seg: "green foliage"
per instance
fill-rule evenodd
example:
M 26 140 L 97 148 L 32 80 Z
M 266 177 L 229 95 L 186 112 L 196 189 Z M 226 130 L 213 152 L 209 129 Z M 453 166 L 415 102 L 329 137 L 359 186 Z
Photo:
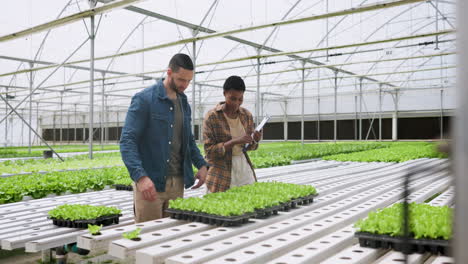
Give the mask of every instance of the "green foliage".
M 88 205 L 72 204 L 64 204 L 66 205 L 61 205 L 49 211 L 48 214 L 51 218 L 61 219 L 68 220 L 91 220 L 103 216 L 117 215 L 121 213 L 121 210 L 115 207 L 97 206 Z
M 409 214 L 410 218 L 409 229 L 410 235 L 417 239 L 423 238 L 432 239 L 442 239 L 449 240 L 452 236 L 452 225 L 453 209 L 446 206 L 433 206 L 426 204 L 409 203 Z M 402 218 L 403 210 L 403 205 L 401 202 L 390 207 L 371 212 L 366 219 L 359 220 L 354 226 L 362 232 L 368 232 L 376 234 L 383 234 L 393 236 L 403 236 L 403 230 Z
M 131 181 L 126 167 L 113 167 L 115 168 L 94 169 L 77 171 L 55 172 L 44 174 L 21 175 L 4 178 L 0 178 L 0 204 L 22 201 L 23 196 L 30 196 L 36 199 L 45 197 L 49 194 L 61 194 L 67 191 L 74 193 L 80 193 L 85 192 L 89 189 L 96 190 L 102 190 L 106 186 L 112 185 L 118 182 Z
M 422 142 L 397 142 L 395 143 L 387 143 L 387 148 L 382 148 L 357 152 L 346 154 L 338 154 L 321 157 L 325 160 L 347 161 L 364 162 L 402 162 L 415 159 L 424 158 L 447 158 L 446 154 L 441 153 L 436 151 L 436 146 L 434 143 Z
M 249 155 L 253 163 L 256 168 L 265 168 L 277 166 L 288 165 L 294 160 L 303 160 L 316 158 L 320 158 L 324 156 L 345 153 L 350 153 L 372 149 L 387 148 L 389 144 L 378 142 L 354 142 L 350 143 L 316 143 L 306 144 L 302 147 L 300 143 L 261 143 L 258 150 L 254 151 L 249 151 Z
M 122 234 L 123 237 L 130 240 L 133 239 L 138 238 L 140 234 L 141 230 L 141 228 L 138 228 L 133 231 L 127 232 Z
M 169 204 L 169 208 L 187 211 L 200 212 L 214 215 L 229 216 L 236 216 L 255 211 L 256 210 L 271 207 L 289 201 L 293 199 L 310 195 L 317 194 L 315 187 L 304 185 L 299 185 L 287 183 L 273 182 L 256 182 L 254 184 L 231 188 L 225 192 L 211 193 L 206 195 L 202 198 L 197 197 L 185 198 L 179 198 L 175 200 L 171 200 Z
M 95 235 L 99 234 L 101 229 L 102 229 L 103 225 L 102 224 L 100 225 L 96 225 L 88 224 L 88 231 L 89 231 L 91 235 Z
M 51 194 L 61 194 L 65 192 L 80 193 L 89 189 L 102 190 L 105 186 L 114 184 L 131 185 L 132 181 L 121 159 L 120 153 L 103 153 L 95 155 L 94 160 L 89 160 L 86 154 L 67 158 L 62 162 L 56 159 L 8 161 L 0 162 L 0 173 L 10 173 L 52 171 L 45 174 L 36 173 L 29 175 L 19 175 L 0 179 L 0 204 L 21 201 L 24 196 L 30 196 L 34 198 L 41 198 Z M 263 168 L 290 164 L 291 160 L 299 160 L 315 158 L 322 158 L 327 160 L 373 162 L 377 161 L 398 162 L 420 158 L 442 158 L 447 157 L 435 151 L 435 144 L 424 142 L 345 142 L 343 143 L 313 143 L 302 146 L 298 143 L 262 143 L 258 150 L 249 152 L 252 162 L 256 168 Z M 111 168 L 95 169 L 86 169 L 101 166 L 115 166 Z M 56 170 L 75 169 L 84 168 L 83 170 L 73 171 L 53 171 Z
M 114 153 L 96 153 L 93 160 L 90 160 L 87 155 L 81 155 L 65 158 L 63 162 L 58 159 L 36 159 L 20 160 L 0 162 L 0 174 L 4 173 L 9 174 L 27 172 L 40 172 L 45 171 L 49 172 L 53 171 L 73 169 L 82 169 L 98 167 L 123 166 L 120 153 L 116 152 Z
M 0 149 L 0 158 L 25 157 L 42 157 L 43 150 L 50 150 L 45 146 L 33 146 L 30 154 L 28 148 L 29 147 L 8 147 Z M 88 145 L 52 145 L 55 151 L 59 153 L 80 152 L 84 152 L 88 151 Z M 94 145 L 93 148 L 95 151 L 106 150 L 118 150 L 120 145 L 104 145 L 102 149 L 100 145 Z

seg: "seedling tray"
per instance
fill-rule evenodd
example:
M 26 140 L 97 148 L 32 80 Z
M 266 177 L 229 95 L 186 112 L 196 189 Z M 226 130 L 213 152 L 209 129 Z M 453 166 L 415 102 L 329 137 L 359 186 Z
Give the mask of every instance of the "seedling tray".
M 60 227 L 79 228 L 87 228 L 88 224 L 97 225 L 101 225 L 106 226 L 119 223 L 119 217 L 123 215 L 119 214 L 117 215 L 111 215 L 99 217 L 95 219 L 79 220 L 71 220 L 52 218 L 48 218 L 52 220 L 54 225 L 56 225 Z
M 201 222 L 208 224 L 216 225 L 221 226 L 236 226 L 241 225 L 248 222 L 249 218 L 266 218 L 272 215 L 276 215 L 280 211 L 287 211 L 292 208 L 296 208 L 298 204 L 299 205 L 307 205 L 313 202 L 313 198 L 318 195 L 309 195 L 309 196 L 297 198 L 279 205 L 261 209 L 257 209 L 252 213 L 247 213 L 240 216 L 236 216 L 228 217 L 197 212 L 180 210 L 169 208 L 165 211 L 171 214 L 171 218 L 182 220 Z
M 133 191 L 133 189 L 132 185 L 114 184 L 116 185 L 114 185 L 116 190 L 132 191 Z
M 223 226 L 238 226 L 248 222 L 248 220 L 256 215 L 255 213 L 248 213 L 238 216 L 234 216 L 230 217 L 201 213 L 196 212 L 179 210 L 169 208 L 165 211 L 171 214 L 171 218 L 182 220 L 193 221 L 200 222 L 212 225 Z
M 391 249 L 407 254 L 419 253 L 422 254 L 428 252 L 435 254 L 439 254 L 449 256 L 451 251 L 451 245 L 449 240 L 421 239 L 409 238 L 405 244 L 405 242 L 402 237 L 394 237 L 387 235 L 379 235 L 366 232 L 356 232 L 355 236 L 359 239 L 360 247 Z

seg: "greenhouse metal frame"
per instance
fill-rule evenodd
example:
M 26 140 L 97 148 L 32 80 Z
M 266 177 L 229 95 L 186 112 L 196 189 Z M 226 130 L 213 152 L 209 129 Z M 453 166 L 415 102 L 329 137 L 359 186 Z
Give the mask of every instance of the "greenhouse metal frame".
M 201 1 L 197 4 L 186 1 L 159 3 L 149 0 L 50 1 L 40 6 L 25 0 L 18 4 L 7 4 L 4 21 L 6 26 L 0 32 L 0 108 L 5 110 L 0 117 L 0 144 L 7 146 L 28 145 L 30 153 L 33 145 L 45 144 L 53 151 L 50 142 L 89 144 L 89 158 L 93 159 L 93 146 L 98 139 L 101 145 L 109 143 L 111 132 L 118 139 L 131 98 L 136 93 L 164 77 L 169 59 L 174 53 L 183 52 L 191 56 L 195 65 L 195 74 L 187 93 L 192 109 L 192 131 L 201 139 L 201 126 L 204 114 L 222 99 L 222 84 L 227 77 L 234 74 L 243 77 L 247 85 L 244 106 L 252 112 L 257 123 L 266 114 L 283 127 L 278 140 L 288 141 L 291 122 L 299 122 L 300 143 L 310 139 L 306 134 L 306 122 L 314 122 L 314 141 L 324 140 L 323 121 L 333 122 L 327 140 L 340 141 L 340 122 L 347 119 L 352 122 L 351 140 L 384 140 L 383 119 L 389 119 L 391 133 L 385 139 L 399 141 L 399 118 L 433 117 L 438 119 L 438 139 L 448 138 L 446 117 L 456 116 L 454 136 L 457 141 L 455 161 L 458 215 L 457 222 L 466 219 L 468 200 L 461 186 L 468 186 L 463 176 L 466 154 L 464 131 L 466 126 L 466 93 L 462 87 L 466 82 L 466 51 L 454 47 L 465 47 L 467 31 L 463 26 L 465 1 L 435 0 L 403 0 L 373 1 L 369 0 L 263 1 Z M 468 242 L 467 227 L 457 226 L 456 260 L 468 260 L 468 255 L 460 247 Z M 29 21 L 15 17 L 19 11 L 28 12 Z M 459 89 L 455 93 L 456 80 Z

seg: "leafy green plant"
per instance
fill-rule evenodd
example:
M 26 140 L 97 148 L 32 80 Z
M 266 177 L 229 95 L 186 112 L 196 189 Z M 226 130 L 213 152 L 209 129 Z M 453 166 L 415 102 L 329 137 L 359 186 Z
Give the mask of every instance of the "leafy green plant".
M 48 212 L 49 217 L 57 219 L 70 220 L 74 221 L 75 220 L 90 220 L 95 219 L 99 217 L 106 216 L 118 215 L 122 212 L 120 209 L 113 207 L 100 206 L 84 205 L 74 204 L 72 205 L 66 204 L 57 207 Z
M 225 192 L 212 193 L 208 194 L 201 198 L 197 197 L 183 198 L 179 198 L 175 200 L 171 200 L 168 208 L 186 211 L 201 212 L 213 215 L 228 216 L 237 216 L 252 212 L 256 210 L 271 207 L 291 200 L 297 198 L 317 194 L 316 190 L 313 186 L 292 184 L 288 183 L 272 182 L 256 182 L 254 184 L 231 188 Z
M 424 158 L 445 158 L 448 156 L 437 151 L 435 143 L 421 142 L 397 142 L 388 145 L 388 147 L 345 154 L 338 154 L 325 156 L 321 159 L 328 160 L 345 161 L 368 162 L 402 162 L 415 159 Z
M 123 237 L 130 240 L 134 240 L 138 238 L 140 234 L 141 230 L 141 228 L 138 228 L 133 231 L 127 232 L 122 234 Z
M 409 203 L 409 229 L 410 235 L 417 239 L 423 238 L 432 239 L 442 239 L 449 240 L 452 236 L 452 223 L 453 209 L 446 206 L 433 206 L 426 204 Z M 366 219 L 361 219 L 354 225 L 361 232 L 369 232 L 369 233 L 394 236 L 403 236 L 403 230 L 402 218 L 403 210 L 403 205 L 401 202 L 390 207 L 371 212 Z
M 89 231 L 91 235 L 98 235 L 100 234 L 100 230 L 101 230 L 103 226 L 102 224 L 100 225 L 96 225 L 88 224 L 88 231 Z

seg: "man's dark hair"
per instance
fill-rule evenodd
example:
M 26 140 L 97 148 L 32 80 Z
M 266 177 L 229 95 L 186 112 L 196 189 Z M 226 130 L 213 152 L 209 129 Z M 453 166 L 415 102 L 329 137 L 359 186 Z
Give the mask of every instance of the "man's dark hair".
M 169 68 L 174 72 L 178 72 L 180 68 L 184 68 L 184 69 L 193 71 L 194 68 L 193 63 L 191 59 L 188 55 L 181 53 L 177 53 L 179 54 L 175 54 L 171 59 L 169 63 Z
M 233 90 L 245 92 L 246 88 L 245 84 L 242 78 L 238 76 L 231 76 L 227 78 L 223 86 L 224 93 L 225 92 L 231 90 Z

